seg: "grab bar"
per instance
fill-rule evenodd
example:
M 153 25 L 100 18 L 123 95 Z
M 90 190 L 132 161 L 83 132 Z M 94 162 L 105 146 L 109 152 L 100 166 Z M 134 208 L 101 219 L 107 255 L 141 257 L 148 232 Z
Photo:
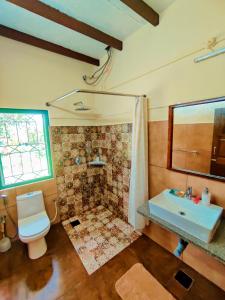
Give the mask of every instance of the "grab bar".
M 189 153 L 196 154 L 200 154 L 200 152 L 196 150 L 191 150 L 179 149 L 175 149 L 172 151 L 176 151 Z

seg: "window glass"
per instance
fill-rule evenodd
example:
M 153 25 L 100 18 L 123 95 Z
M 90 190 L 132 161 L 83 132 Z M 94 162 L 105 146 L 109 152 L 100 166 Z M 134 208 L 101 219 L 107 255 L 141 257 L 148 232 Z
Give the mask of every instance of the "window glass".
M 0 165 L 1 179 L 0 181 L 1 189 L 42 180 L 47 179 L 52 177 L 52 167 L 49 136 L 49 120 L 47 111 L 29 110 L 0 109 Z

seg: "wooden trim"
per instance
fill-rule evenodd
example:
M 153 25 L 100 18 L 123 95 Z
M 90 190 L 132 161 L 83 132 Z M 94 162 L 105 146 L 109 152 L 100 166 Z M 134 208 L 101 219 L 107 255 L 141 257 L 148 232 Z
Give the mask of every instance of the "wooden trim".
M 98 66 L 100 64 L 99 60 L 91 57 L 71 50 L 63 47 L 59 45 L 43 40 L 35 37 L 16 30 L 0 25 L 0 35 L 8 38 L 28 44 L 33 46 L 53 52 L 59 54 L 75 59 L 91 64 Z
M 218 181 L 225 182 L 225 177 L 221 177 L 213 175 L 208 175 L 203 173 L 199 173 L 194 171 L 188 171 L 180 169 L 170 168 L 166 168 L 168 169 L 175 172 L 189 175 L 193 176 L 202 177 L 212 180 L 214 180 Z
M 179 107 L 183 107 L 196 105 L 203 104 L 219 102 L 225 101 L 225 96 L 221 97 L 215 98 L 210 99 L 194 101 L 190 102 L 182 103 L 171 105 L 169 107 L 169 112 L 168 123 L 169 121 L 168 128 L 168 143 L 167 164 L 167 169 L 180 173 L 185 174 L 201 177 L 209 178 L 210 179 L 224 182 L 225 181 L 225 177 L 221 177 L 219 176 L 201 173 L 189 170 L 179 169 L 177 169 L 172 167 L 172 159 L 173 139 L 173 131 L 174 113 L 174 109 Z
M 148 5 L 143 1 L 141 0 L 121 0 L 121 2 L 123 2 L 125 4 L 139 15 L 142 17 L 154 26 L 157 26 L 159 23 L 159 14 L 155 11 Z
M 68 28 L 87 36 L 105 44 L 122 51 L 123 46 L 122 41 L 119 40 L 93 27 L 87 24 L 69 16 L 52 7 L 45 4 L 40 1 L 36 0 L 6 0 L 9 2 L 25 9 L 40 16 L 50 20 Z
M 196 105 L 203 104 L 218 102 L 225 101 L 225 96 L 221 96 L 223 97 L 220 97 L 209 99 L 193 101 L 181 103 L 176 104 L 168 106 L 172 108 L 183 107 Z
M 168 144 L 167 161 L 167 168 L 170 169 L 172 168 L 172 154 L 173 138 L 173 124 L 174 118 L 173 107 L 171 106 L 169 106 L 169 114 L 168 118 L 169 122 L 168 127 Z

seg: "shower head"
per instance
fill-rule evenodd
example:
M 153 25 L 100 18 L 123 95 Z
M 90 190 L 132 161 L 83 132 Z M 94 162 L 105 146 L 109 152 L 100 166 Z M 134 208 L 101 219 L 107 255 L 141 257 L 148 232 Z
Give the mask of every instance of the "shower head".
M 88 111 L 91 109 L 87 107 L 79 107 L 74 110 L 79 111 Z
M 75 107 L 75 111 L 88 111 L 92 109 L 90 107 L 85 105 L 83 102 L 84 101 L 81 101 L 77 102 L 73 104 Z

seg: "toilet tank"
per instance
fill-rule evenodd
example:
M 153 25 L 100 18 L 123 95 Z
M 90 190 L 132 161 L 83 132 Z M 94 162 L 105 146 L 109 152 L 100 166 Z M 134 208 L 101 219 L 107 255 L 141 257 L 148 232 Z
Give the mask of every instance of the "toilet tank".
M 22 219 L 36 214 L 41 212 L 45 211 L 45 207 L 44 202 L 43 195 L 42 191 L 35 191 L 33 192 L 32 192 L 20 195 L 16 197 L 17 205 L 17 207 L 18 219 Z

